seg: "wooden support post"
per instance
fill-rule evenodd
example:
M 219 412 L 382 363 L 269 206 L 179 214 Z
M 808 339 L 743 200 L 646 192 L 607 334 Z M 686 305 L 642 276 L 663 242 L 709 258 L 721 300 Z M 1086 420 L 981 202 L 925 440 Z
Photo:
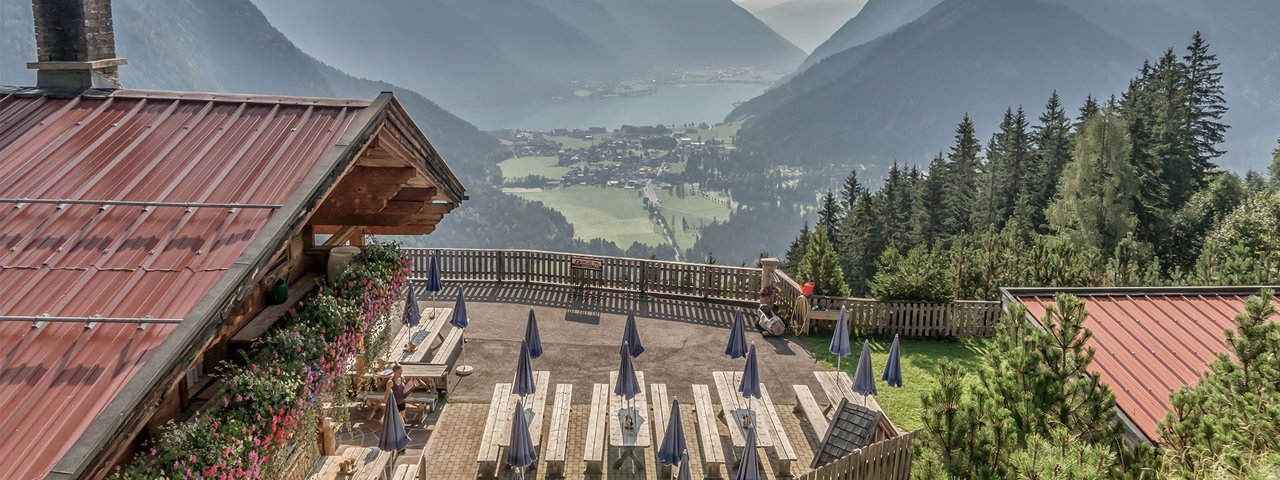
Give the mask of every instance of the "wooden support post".
M 762 290 L 769 291 L 774 285 L 774 274 L 777 270 L 780 262 L 777 258 L 769 257 L 760 259 L 761 269 L 761 279 L 760 284 Z M 766 298 L 767 303 L 772 311 L 774 300 L 774 294 L 764 298 Z

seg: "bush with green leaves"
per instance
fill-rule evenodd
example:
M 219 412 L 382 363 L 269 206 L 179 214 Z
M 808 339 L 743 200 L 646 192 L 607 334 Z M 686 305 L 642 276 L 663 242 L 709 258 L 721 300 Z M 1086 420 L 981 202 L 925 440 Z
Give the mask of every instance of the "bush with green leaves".
M 870 283 L 871 295 L 880 300 L 890 301 L 895 300 L 936 302 L 943 303 L 952 301 L 955 295 L 954 284 L 949 275 L 949 261 L 941 249 L 918 245 L 908 250 L 904 256 L 894 247 L 887 248 L 880 257 L 877 273 Z

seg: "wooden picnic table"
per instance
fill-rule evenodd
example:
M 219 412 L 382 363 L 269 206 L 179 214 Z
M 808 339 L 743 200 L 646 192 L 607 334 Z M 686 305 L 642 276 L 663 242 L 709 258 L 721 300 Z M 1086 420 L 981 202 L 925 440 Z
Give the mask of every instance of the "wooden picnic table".
M 529 434 L 535 449 L 540 445 L 544 411 L 549 387 L 549 371 L 535 371 L 534 375 L 535 379 L 535 393 L 527 398 L 524 406 L 526 418 L 529 422 Z M 511 442 L 511 424 L 514 414 L 514 410 L 520 397 L 510 393 L 513 388 L 507 390 L 508 400 L 501 406 L 496 419 L 495 432 L 498 445 L 503 448 L 509 447 Z
M 814 373 L 823 392 L 829 403 L 828 410 L 839 404 L 841 399 L 847 399 L 852 403 L 865 406 L 870 409 L 878 411 L 883 411 L 873 396 L 866 396 L 853 392 L 851 378 L 846 372 L 816 371 Z
M 433 391 L 436 389 L 435 380 L 447 374 L 447 366 L 442 364 L 402 364 L 402 376 L 407 380 L 412 380 L 417 381 L 418 385 L 414 390 L 429 390 Z M 385 382 L 393 376 L 393 371 L 390 366 L 380 371 L 374 372 L 369 376 L 379 381 L 377 383 L 381 390 L 385 390 Z
M 742 418 L 747 415 L 756 427 L 757 447 L 772 447 L 774 443 L 773 436 L 774 414 L 765 406 L 772 402 L 766 402 L 767 392 L 762 391 L 762 399 L 753 399 L 749 402 L 738 390 L 742 377 L 741 372 L 712 372 L 721 406 L 733 445 L 739 448 L 745 447 L 748 429 L 743 427 Z
M 382 357 L 389 363 L 426 363 L 435 346 L 440 344 L 444 341 L 443 328 L 447 323 L 452 311 L 451 307 L 443 309 L 429 309 L 423 311 L 421 320 L 417 327 L 402 326 L 390 343 L 387 353 Z M 413 351 L 408 351 L 409 345 L 414 345 Z
M 329 456 L 321 456 L 316 462 L 308 474 L 308 480 L 339 480 L 374 479 L 385 480 L 387 476 L 387 469 L 392 457 L 392 452 L 381 450 L 375 447 L 348 447 L 342 454 Z M 356 458 L 356 471 L 349 475 L 339 474 L 339 465 L 347 458 Z
M 638 453 L 643 449 L 651 446 L 651 429 L 647 422 L 647 402 L 643 372 L 636 372 L 637 383 L 640 387 L 636 397 L 628 403 L 623 396 L 614 395 L 618 379 L 618 372 L 613 370 L 610 374 L 609 393 L 609 417 L 610 447 L 619 450 L 618 460 L 613 465 L 613 469 L 620 469 L 625 460 L 630 460 L 637 470 L 642 471 L 644 467 L 641 457 Z M 633 414 L 635 421 L 632 429 L 624 428 L 625 417 Z

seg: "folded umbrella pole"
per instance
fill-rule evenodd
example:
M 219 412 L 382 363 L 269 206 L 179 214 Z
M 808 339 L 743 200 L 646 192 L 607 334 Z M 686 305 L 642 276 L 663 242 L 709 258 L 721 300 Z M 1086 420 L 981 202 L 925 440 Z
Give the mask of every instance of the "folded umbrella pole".
M 734 319 L 731 326 L 729 338 L 725 352 L 731 359 L 735 359 L 745 357 L 747 352 L 747 344 L 745 330 L 745 321 L 742 313 L 739 311 L 734 313 Z
M 755 344 L 749 346 L 741 381 L 738 389 L 742 396 L 748 399 L 748 411 L 743 418 L 743 424 L 751 424 L 752 410 L 751 402 L 752 398 L 761 398 L 761 393 L 758 363 Z
M 901 369 L 901 357 L 899 336 L 895 334 L 888 356 L 884 372 L 882 374 L 881 379 L 890 387 L 901 388 L 903 385 L 903 381 Z M 886 395 L 886 411 L 889 403 L 887 393 Z
M 672 403 L 667 428 L 665 432 L 659 449 L 656 453 L 656 458 L 658 462 L 667 465 L 675 465 L 681 461 L 681 453 L 687 451 L 687 444 L 685 438 L 680 415 L 680 405 L 678 399 L 674 399 Z
M 847 309 L 842 305 L 834 330 L 832 339 L 829 346 L 829 352 L 837 357 L 837 372 L 841 371 L 841 362 L 842 358 L 851 355 L 850 334 L 847 323 Z
M 443 290 L 443 286 L 441 278 L 441 274 L 438 263 L 437 253 L 433 251 L 430 256 L 427 282 L 426 287 L 426 291 L 431 294 L 436 294 Z M 434 319 L 438 314 L 438 309 L 432 308 L 431 318 Z
M 851 387 L 853 392 L 864 396 L 864 407 L 866 402 L 865 396 L 873 396 L 877 394 L 877 391 L 872 369 L 869 342 L 864 340 L 864 344 L 862 350 Z

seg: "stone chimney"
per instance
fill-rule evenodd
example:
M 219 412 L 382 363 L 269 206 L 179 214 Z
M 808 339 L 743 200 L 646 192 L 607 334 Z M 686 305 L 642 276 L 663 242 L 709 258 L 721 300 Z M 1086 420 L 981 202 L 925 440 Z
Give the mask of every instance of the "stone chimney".
M 57 89 L 119 88 L 118 67 L 126 63 L 125 59 L 116 57 L 113 26 L 110 0 L 32 0 L 33 6 L 37 52 L 37 61 L 28 63 L 28 68 L 37 70 L 37 87 Z

